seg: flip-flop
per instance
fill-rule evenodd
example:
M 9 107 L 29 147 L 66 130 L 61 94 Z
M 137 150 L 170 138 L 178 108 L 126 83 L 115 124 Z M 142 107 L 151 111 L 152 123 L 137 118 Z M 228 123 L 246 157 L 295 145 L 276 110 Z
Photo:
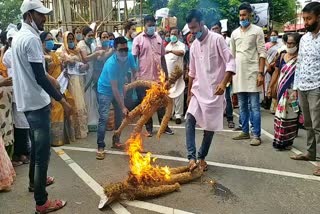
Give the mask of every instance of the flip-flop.
M 12 161 L 12 163 L 13 167 L 17 167 L 23 165 L 23 162 L 19 161 Z
M 316 176 L 320 176 L 320 167 L 314 171 L 313 175 Z

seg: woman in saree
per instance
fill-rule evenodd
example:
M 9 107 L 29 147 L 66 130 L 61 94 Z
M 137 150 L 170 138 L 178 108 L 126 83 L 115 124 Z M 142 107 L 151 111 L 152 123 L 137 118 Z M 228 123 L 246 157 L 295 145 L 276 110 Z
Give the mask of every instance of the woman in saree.
M 69 78 L 68 89 L 70 93 L 74 100 L 74 112 L 73 117 L 75 134 L 75 138 L 80 139 L 86 138 L 88 133 L 88 122 L 87 111 L 85 103 L 84 88 L 84 77 L 88 68 L 88 65 L 83 63 L 80 53 L 80 50 L 76 48 L 76 38 L 72 32 L 66 31 L 63 36 L 63 45 L 59 51 L 60 53 L 61 59 L 63 62 L 64 72 Z
M 290 149 L 296 136 L 297 136 L 298 126 L 299 110 L 297 104 L 297 91 L 293 90 L 293 86 L 297 60 L 298 50 L 300 39 L 299 33 L 293 33 L 288 36 L 286 53 L 283 53 L 279 58 L 273 74 L 268 93 L 269 97 L 271 95 L 272 91 L 276 91 L 278 104 L 276 109 L 274 123 L 274 135 L 273 148 L 280 150 L 286 150 Z
M 104 54 L 105 50 L 98 50 L 94 52 L 92 45 L 95 41 L 94 34 L 93 30 L 89 27 L 84 27 L 82 32 L 84 39 L 77 44 L 77 48 L 80 49 L 81 56 L 84 63 L 88 63 L 89 67 L 85 76 L 85 101 L 88 113 L 88 123 L 87 121 L 89 131 L 97 131 L 98 120 L 99 118 L 98 109 L 97 96 L 95 88 L 96 84 L 96 77 L 95 72 L 94 65 L 98 57 Z
M 68 144 L 75 141 L 74 124 L 73 125 L 72 115 L 69 119 L 65 117 L 64 110 L 61 104 L 53 99 L 51 101 L 51 146 L 61 146 L 65 144 Z M 40 38 L 42 42 L 45 58 L 47 70 L 48 74 L 57 80 L 62 73 L 62 64 L 57 54 L 52 51 L 54 44 L 54 39 L 50 32 L 44 32 L 40 34 Z M 69 104 L 74 107 L 74 101 L 71 95 L 68 90 L 64 90 L 63 94 Z
M 16 175 L 13 166 L 7 153 L 5 149 L 4 143 L 2 138 L 0 135 L 0 192 L 6 192 L 11 190 L 11 187 L 15 179 Z

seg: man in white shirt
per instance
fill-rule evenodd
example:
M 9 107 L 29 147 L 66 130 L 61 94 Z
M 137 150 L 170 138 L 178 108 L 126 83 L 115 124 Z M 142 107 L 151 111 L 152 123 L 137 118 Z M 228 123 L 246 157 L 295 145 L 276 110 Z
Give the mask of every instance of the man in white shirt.
M 297 65 L 295 73 L 294 85 L 293 88 L 298 90 L 300 103 L 304 118 L 304 125 L 307 131 L 307 142 L 308 148 L 306 154 L 292 156 L 291 158 L 295 160 L 316 161 L 317 156 L 317 152 L 319 152 L 320 140 L 320 2 L 313 2 L 306 5 L 302 11 L 306 29 L 308 31 L 301 39 L 299 48 Z M 316 176 L 320 176 L 320 164 L 313 174 Z
M 183 60 L 185 53 L 185 44 L 181 42 L 178 40 L 179 32 L 178 28 L 175 27 L 171 29 L 170 34 L 170 40 L 171 42 L 167 45 L 165 49 L 166 53 L 165 57 L 167 65 L 169 76 L 174 70 L 176 65 L 177 66 L 182 70 L 183 70 Z M 173 98 L 174 98 L 174 106 L 175 120 L 176 124 L 181 124 L 181 120 L 183 115 L 184 105 L 183 107 L 184 101 L 184 95 L 183 90 L 178 90 L 182 88 L 184 89 L 185 88 L 185 84 L 182 76 L 176 83 L 171 92 L 175 94 Z
M 45 186 L 53 183 L 53 178 L 47 176 L 47 172 L 50 156 L 50 96 L 61 103 L 67 115 L 71 114 L 71 108 L 59 91 L 57 82 L 45 72 L 45 64 L 43 51 L 41 41 L 39 37 L 39 32 L 44 30 L 44 24 L 46 20 L 45 15 L 51 14 L 53 10 L 44 7 L 40 0 L 24 0 L 20 9 L 22 13 L 24 22 L 21 28 L 12 41 L 12 58 L 14 59 L 13 68 L 13 87 L 17 108 L 17 110 L 25 113 L 28 122 L 30 126 L 31 150 L 29 174 L 29 191 L 34 192 L 34 196 L 36 203 L 36 212 L 41 213 L 45 213 L 57 210 L 65 206 L 66 202 L 61 200 L 49 201 Z

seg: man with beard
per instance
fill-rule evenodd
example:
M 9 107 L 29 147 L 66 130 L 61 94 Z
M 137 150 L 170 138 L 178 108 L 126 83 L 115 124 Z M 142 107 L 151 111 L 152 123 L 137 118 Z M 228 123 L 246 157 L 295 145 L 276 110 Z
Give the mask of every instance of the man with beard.
M 290 157 L 295 160 L 315 161 L 317 157 L 317 148 L 320 144 L 320 2 L 313 2 L 306 5 L 302 10 L 305 27 L 308 32 L 302 37 L 300 44 L 298 56 L 297 66 L 295 74 L 294 86 L 293 88 L 298 90 L 300 103 L 304 117 L 304 124 L 307 131 L 307 142 L 308 148 L 306 154 L 297 155 Z M 313 174 L 316 176 L 320 176 L 320 164 L 317 169 Z
M 34 196 L 36 203 L 36 213 L 48 213 L 59 209 L 65 206 L 66 202 L 61 200 L 56 200 L 52 201 L 48 200 L 48 194 L 45 187 L 53 183 L 53 178 L 47 177 L 47 173 L 50 156 L 50 105 L 51 101 L 50 96 L 54 98 L 56 101 L 60 102 L 67 116 L 71 114 L 71 107 L 63 97 L 58 89 L 58 84 L 55 79 L 46 74 L 45 69 L 45 63 L 41 40 L 40 41 L 39 32 L 44 30 L 44 24 L 46 21 L 46 15 L 52 14 L 52 10 L 45 7 L 40 0 L 24 0 L 20 9 L 22 13 L 24 22 L 20 31 L 17 33 L 12 42 L 12 57 L 14 61 L 13 66 L 13 86 L 14 94 L 18 111 L 24 112 L 30 127 L 31 150 L 29 174 L 29 191 L 34 192 Z

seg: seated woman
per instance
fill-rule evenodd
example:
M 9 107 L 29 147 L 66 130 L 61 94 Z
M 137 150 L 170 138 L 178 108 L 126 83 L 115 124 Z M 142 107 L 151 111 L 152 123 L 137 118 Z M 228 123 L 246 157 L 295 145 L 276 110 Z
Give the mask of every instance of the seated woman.
M 73 125 L 72 115 L 70 118 L 66 118 L 64 114 L 64 110 L 61 104 L 53 99 L 51 101 L 52 110 L 51 108 L 51 146 L 61 146 L 69 143 L 75 141 L 74 124 Z M 44 32 L 40 34 L 41 41 L 42 41 L 46 64 L 48 74 L 52 76 L 56 81 L 62 74 L 62 64 L 57 54 L 52 51 L 54 44 L 54 40 L 51 34 L 52 33 Z M 66 89 L 63 94 L 67 101 L 71 106 L 74 106 L 74 101 L 70 93 Z
M 290 149 L 297 134 L 298 128 L 299 108 L 297 105 L 297 91 L 293 90 L 293 86 L 296 67 L 297 58 L 298 54 L 298 49 L 301 36 L 297 33 L 293 33 L 288 36 L 286 53 L 283 53 L 279 58 L 273 74 L 268 92 L 268 96 L 271 96 L 272 91 L 275 91 L 277 95 L 277 99 L 278 103 L 275 114 L 274 127 L 274 136 L 273 147 L 279 150 L 283 150 Z

